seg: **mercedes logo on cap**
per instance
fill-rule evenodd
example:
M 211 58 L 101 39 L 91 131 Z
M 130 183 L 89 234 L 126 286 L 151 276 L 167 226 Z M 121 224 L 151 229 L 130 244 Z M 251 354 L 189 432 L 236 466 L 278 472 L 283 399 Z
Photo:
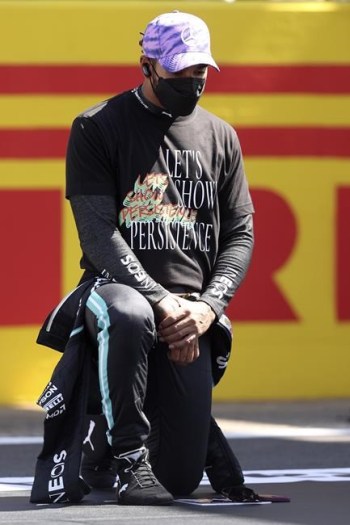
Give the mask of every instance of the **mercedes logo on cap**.
M 189 25 L 188 27 L 184 28 L 181 34 L 181 39 L 185 45 L 190 46 L 188 47 L 194 46 L 198 43 L 199 35 L 200 32 L 198 30 L 194 32 L 193 31 L 193 27 L 192 29 Z

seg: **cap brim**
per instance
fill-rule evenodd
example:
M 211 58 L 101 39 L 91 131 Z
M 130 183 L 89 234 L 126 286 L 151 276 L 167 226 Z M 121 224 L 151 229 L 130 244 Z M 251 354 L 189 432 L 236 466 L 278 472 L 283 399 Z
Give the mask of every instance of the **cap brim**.
M 172 73 L 178 72 L 188 67 L 196 65 L 202 64 L 213 67 L 218 71 L 220 71 L 218 66 L 212 57 L 212 56 L 206 53 L 194 52 L 188 52 L 186 53 L 178 54 L 170 56 L 159 58 L 158 61 L 165 70 Z

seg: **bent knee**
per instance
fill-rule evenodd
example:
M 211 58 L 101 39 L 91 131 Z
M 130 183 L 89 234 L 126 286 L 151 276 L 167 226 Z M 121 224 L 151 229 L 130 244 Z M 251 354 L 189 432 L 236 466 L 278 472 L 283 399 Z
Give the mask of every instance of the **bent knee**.
M 136 290 L 128 286 L 117 283 L 111 283 L 98 289 L 96 292 L 105 303 L 110 320 L 124 323 L 129 326 L 131 325 L 136 327 L 146 325 L 151 329 L 153 329 L 154 323 L 154 316 L 152 308 L 146 299 Z
M 116 322 L 123 326 L 125 330 L 138 331 L 145 331 L 153 332 L 155 329 L 154 315 L 151 307 L 147 301 L 144 299 L 141 301 L 124 303 L 117 301 L 111 304 L 109 308 L 109 314 L 112 322 Z
M 187 496 L 194 492 L 198 487 L 201 481 L 203 476 L 203 472 L 198 473 L 188 472 L 187 470 L 182 472 L 167 472 L 165 476 L 163 476 L 160 474 L 156 474 L 158 479 L 161 483 L 172 495 L 177 496 Z

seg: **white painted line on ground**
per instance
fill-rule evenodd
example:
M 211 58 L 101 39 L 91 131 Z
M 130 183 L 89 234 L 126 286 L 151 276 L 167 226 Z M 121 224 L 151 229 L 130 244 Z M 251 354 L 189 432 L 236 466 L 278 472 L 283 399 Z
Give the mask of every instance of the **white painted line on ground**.
M 285 438 L 302 440 L 323 441 L 334 439 L 338 441 L 350 441 L 350 427 L 336 428 L 311 427 L 276 424 L 223 419 L 217 419 L 218 424 L 228 439 L 276 438 Z
M 23 445 L 42 444 L 43 442 L 43 437 L 39 436 L 0 436 L 0 445 Z
M 252 484 L 283 483 L 288 483 L 309 481 L 328 482 L 350 481 L 350 467 L 348 468 L 336 468 L 314 469 L 289 469 L 267 470 L 245 470 L 244 473 L 245 482 L 247 485 Z M 204 475 L 201 484 L 208 485 L 209 481 L 206 475 Z
M 309 441 L 333 441 L 350 442 L 350 427 L 340 428 L 327 428 L 303 427 L 288 425 L 283 425 L 232 420 L 222 419 L 218 419 L 218 423 L 225 435 L 229 439 L 255 439 L 278 438 L 284 438 Z M 43 440 L 42 436 L 0 436 L 0 445 L 27 445 L 42 444 Z
M 3 492 L 26 491 L 30 491 L 33 483 L 33 477 L 2 477 L 0 480 L 0 493 Z
M 272 470 L 250 471 L 244 471 L 245 481 L 247 485 L 252 484 L 260 484 L 289 483 L 310 481 L 325 482 L 333 482 L 350 481 L 350 467 L 348 468 L 309 469 L 292 469 Z M 2 477 L 0 480 L 0 493 L 20 491 L 30 491 L 33 483 L 33 477 Z M 204 475 L 200 485 L 204 486 L 209 485 L 209 481 L 206 475 Z
M 247 484 L 252 483 L 262 484 L 263 483 L 287 483 L 311 481 L 324 482 L 331 482 L 350 481 L 350 467 L 345 468 L 336 468 L 314 469 L 292 469 L 274 470 L 252 471 L 244 471 L 245 480 Z

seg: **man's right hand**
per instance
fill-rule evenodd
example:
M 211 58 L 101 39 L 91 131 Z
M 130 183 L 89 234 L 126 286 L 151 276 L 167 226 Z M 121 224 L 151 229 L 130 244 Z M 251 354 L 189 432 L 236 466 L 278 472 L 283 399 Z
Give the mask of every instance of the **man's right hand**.
M 177 311 L 181 307 L 180 302 L 173 294 L 169 294 L 160 301 L 153 306 L 153 310 L 156 318 L 157 323 L 159 323 L 171 314 Z

